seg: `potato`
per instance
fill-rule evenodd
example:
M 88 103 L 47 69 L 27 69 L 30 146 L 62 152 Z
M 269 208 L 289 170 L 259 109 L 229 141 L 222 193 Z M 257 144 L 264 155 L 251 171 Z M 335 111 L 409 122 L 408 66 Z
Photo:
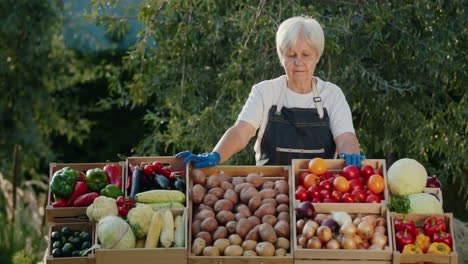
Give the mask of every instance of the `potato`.
M 196 255 L 200 255 L 205 247 L 206 247 L 206 242 L 205 240 L 200 238 L 196 238 L 193 243 L 192 246 L 192 253 Z
M 228 236 L 228 232 L 226 228 L 227 227 L 221 226 L 220 226 L 214 231 L 213 236 L 213 240 L 217 240 L 222 238 L 226 238 Z
M 261 175 L 253 173 L 250 174 L 246 176 L 246 182 L 250 183 L 256 188 L 258 188 L 263 185 L 264 181 L 263 177 Z
M 282 248 L 286 250 L 286 251 L 289 250 L 290 246 L 290 242 L 287 238 L 281 237 L 280 236 L 277 240 L 276 245 L 275 243 L 275 248 L 277 249 Z
M 256 226 L 255 227 L 251 229 L 245 237 L 245 240 L 250 240 L 259 241 L 259 231 L 258 233 L 259 228 L 260 227 Z
M 194 184 L 198 184 L 205 185 L 206 181 L 206 174 L 202 171 L 199 169 L 194 169 L 192 172 L 192 179 Z
M 205 209 L 201 211 L 195 215 L 194 220 L 200 220 L 202 221 L 209 217 L 214 218 L 215 216 L 214 212 L 213 212 L 209 210 Z
M 265 189 L 260 191 L 260 196 L 261 194 L 262 199 L 273 198 L 275 198 L 277 194 L 277 192 L 275 190 L 271 189 Z
M 226 225 L 226 227 L 228 231 L 229 234 L 231 234 L 235 233 L 236 228 L 237 224 L 237 221 L 229 221 Z
M 262 204 L 270 204 L 274 206 L 276 209 L 277 205 L 276 199 L 272 198 L 267 198 L 262 200 Z
M 207 210 L 214 212 L 213 208 L 207 205 L 202 203 L 202 204 L 199 205 L 197 209 L 198 212 L 202 212 L 201 211 L 206 209 Z
M 252 240 L 245 240 L 244 242 L 243 240 L 242 247 L 244 251 L 251 250 L 255 250 L 257 243 L 256 241 Z
M 283 194 L 288 194 L 288 188 L 289 190 L 288 183 L 285 181 L 283 180 L 279 180 L 275 182 L 275 186 L 274 188 L 278 193 Z
M 230 175 L 225 174 L 221 174 L 219 175 L 218 176 L 218 177 L 221 183 L 222 182 L 232 182 L 233 177 Z
M 238 200 L 238 195 L 234 190 L 230 189 L 229 189 L 225 191 L 224 194 L 223 198 L 229 200 L 233 205 L 237 204 L 239 199 Z
M 244 204 L 248 204 L 250 200 L 251 199 L 256 196 L 261 197 L 261 195 L 256 188 L 255 188 L 251 186 L 247 186 L 241 190 L 239 197 L 240 197 L 240 201 L 244 203 Z
M 290 231 L 290 230 L 288 222 L 284 221 L 278 221 L 274 227 L 274 229 L 278 237 L 289 237 Z
M 214 205 L 218 200 L 218 198 L 213 194 L 206 194 L 203 200 L 203 203 L 207 205 L 208 206 L 213 207 Z
M 241 245 L 242 241 L 242 238 L 237 234 L 233 234 L 228 237 L 230 238 L 228 238 L 231 245 Z
M 212 175 L 207 178 L 206 184 L 205 186 L 209 189 L 217 187 L 219 187 L 220 181 L 219 177 L 216 175 Z
M 238 221 L 241 219 L 244 219 L 248 217 L 243 213 L 236 213 L 235 216 L 235 220 Z
M 263 241 L 272 243 L 276 243 L 277 239 L 277 237 L 276 233 L 274 229 L 271 225 L 267 223 L 264 223 L 259 226 L 259 233 L 260 237 Z
M 273 226 L 277 223 L 278 219 L 273 215 L 264 215 L 262 219 L 262 223 L 267 223 Z
M 265 181 L 263 185 L 262 184 L 262 189 L 273 189 L 275 185 L 276 184 L 272 181 Z
M 195 235 L 201 231 L 201 220 L 196 220 L 192 222 L 192 235 Z
M 254 226 L 261 224 L 261 222 L 259 218 L 255 216 L 251 216 L 247 218 L 253 227 Z
M 200 238 L 204 240 L 205 241 L 205 245 L 211 245 L 212 241 L 212 237 L 210 233 L 205 231 L 201 231 L 203 232 L 199 232 L 196 236 L 196 238 Z
M 202 202 L 203 201 L 207 191 L 206 190 L 202 185 L 198 184 L 197 183 L 194 187 L 193 185 L 191 196 L 193 203 L 198 204 Z
M 218 248 L 217 247 L 209 246 L 208 246 L 203 249 L 203 256 L 220 256 L 220 253 Z
M 235 186 L 240 184 L 245 183 L 245 177 L 233 177 L 232 181 L 231 183 Z
M 286 256 L 287 253 L 285 249 L 281 248 L 277 249 L 275 251 L 275 256 Z
M 234 189 L 236 192 L 236 193 L 240 194 L 241 191 L 246 187 L 253 187 L 253 185 L 249 183 L 240 183 L 242 184 L 234 185 Z
M 233 213 L 232 212 L 223 210 L 217 213 L 216 218 L 219 223 L 224 224 L 228 223 L 229 221 L 233 221 L 235 218 Z
M 201 222 L 201 230 L 204 231 L 211 232 L 217 229 L 218 225 L 218 224 L 215 218 L 211 217 L 209 217 L 207 218 Z
M 242 256 L 257 256 L 256 252 L 252 250 L 246 250 L 248 251 L 244 251 Z
M 211 189 L 207 192 L 210 194 L 213 194 L 219 199 L 223 198 L 224 192 L 224 190 L 223 189 L 219 187 L 216 187 Z
M 288 195 L 284 194 L 279 194 L 277 195 L 276 196 L 276 200 L 278 204 L 287 204 L 289 203 L 289 199 Z
M 244 204 L 240 204 L 236 206 L 235 210 L 237 213 L 241 213 L 245 215 L 247 217 L 251 216 L 252 215 L 251 212 L 248 207 Z
M 260 242 L 262 243 L 258 243 L 256 247 L 256 253 L 260 256 L 274 256 L 275 252 L 275 248 L 272 243 L 266 242 Z
M 243 249 L 238 245 L 231 245 L 225 249 L 224 255 L 227 256 L 242 256 L 243 252 Z
M 286 204 L 281 204 L 277 206 L 276 210 L 278 213 L 285 212 L 289 212 L 289 206 Z
M 227 211 L 232 211 L 234 206 L 232 202 L 230 200 L 226 199 L 223 199 L 219 200 L 215 203 L 214 207 L 213 207 L 215 212 L 217 213 L 224 210 Z
M 281 212 L 280 214 L 279 212 L 277 219 L 280 221 L 284 221 L 289 222 L 290 218 L 290 216 L 288 212 Z
M 263 204 L 255 211 L 254 215 L 260 218 L 261 218 L 266 215 L 275 215 L 276 211 L 276 208 L 270 203 L 266 203 L 268 204 Z
M 251 230 L 252 226 L 249 220 L 245 218 L 239 220 L 237 225 L 236 228 L 236 233 L 242 238 L 244 238 L 250 230 Z
M 251 198 L 248 204 L 248 206 L 250 210 L 250 212 L 255 212 L 255 211 L 262 203 L 262 199 L 260 197 L 254 196 L 256 197 Z
M 227 247 L 231 245 L 230 244 L 229 240 L 225 238 L 220 238 L 222 239 L 218 239 L 214 242 L 214 246 L 218 248 L 221 255 L 224 255 L 224 252 Z
M 227 191 L 228 190 L 232 190 L 234 187 L 232 183 L 226 181 L 222 181 L 220 184 L 220 186 L 223 190 Z

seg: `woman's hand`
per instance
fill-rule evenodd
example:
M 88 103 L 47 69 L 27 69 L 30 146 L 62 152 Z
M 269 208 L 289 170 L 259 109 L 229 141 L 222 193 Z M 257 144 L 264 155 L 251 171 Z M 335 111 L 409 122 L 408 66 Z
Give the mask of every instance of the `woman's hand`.
M 185 151 L 179 153 L 174 156 L 177 158 L 181 158 L 185 157 L 183 164 L 187 164 L 188 162 L 192 162 L 192 163 L 195 168 L 200 168 L 211 167 L 215 166 L 219 163 L 221 159 L 220 155 L 216 152 L 206 153 L 198 155 L 193 154 L 189 151 Z

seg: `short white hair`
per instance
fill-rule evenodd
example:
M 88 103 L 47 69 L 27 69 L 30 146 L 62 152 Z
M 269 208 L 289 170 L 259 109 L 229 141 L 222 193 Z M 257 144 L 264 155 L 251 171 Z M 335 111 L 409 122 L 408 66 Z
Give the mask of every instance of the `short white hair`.
M 295 16 L 297 17 L 292 17 L 286 20 L 281 23 L 276 34 L 276 42 L 277 52 L 281 63 L 284 67 L 284 54 L 293 46 L 294 46 L 300 34 L 301 34 L 309 45 L 315 49 L 319 59 L 323 53 L 324 47 L 324 34 L 321 25 L 314 19 L 310 17 L 304 16 Z

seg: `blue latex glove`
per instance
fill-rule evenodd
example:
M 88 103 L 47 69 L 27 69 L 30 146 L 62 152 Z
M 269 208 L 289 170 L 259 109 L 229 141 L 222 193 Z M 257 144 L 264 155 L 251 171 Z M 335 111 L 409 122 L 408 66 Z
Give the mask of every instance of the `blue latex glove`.
M 357 167 L 361 167 L 361 160 L 367 159 L 366 158 L 365 156 L 353 153 L 351 154 L 341 153 L 340 156 L 341 159 L 345 159 L 346 166 L 353 165 Z
M 181 158 L 185 157 L 183 164 L 187 164 L 188 162 L 192 162 L 193 166 L 196 168 L 200 168 L 211 167 L 215 166 L 219 163 L 221 158 L 220 157 L 219 153 L 215 152 L 200 154 L 201 155 L 196 155 L 192 153 L 189 151 L 179 152 L 175 157 L 177 158 Z

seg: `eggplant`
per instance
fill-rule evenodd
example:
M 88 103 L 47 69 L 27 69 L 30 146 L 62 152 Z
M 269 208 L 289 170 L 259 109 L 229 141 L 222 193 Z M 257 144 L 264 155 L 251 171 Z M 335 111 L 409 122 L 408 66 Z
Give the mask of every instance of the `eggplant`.
M 131 191 L 130 195 L 134 200 L 136 194 L 142 192 L 144 185 L 144 181 L 143 176 L 144 178 L 143 172 L 141 168 L 137 166 L 134 171 L 132 176 L 132 180 Z
M 177 178 L 177 179 L 174 184 L 175 189 L 176 189 L 184 193 L 185 193 L 186 186 L 186 182 L 185 181 L 180 179 L 181 178 Z
M 160 189 L 164 189 L 168 190 L 171 189 L 171 184 L 169 180 L 165 176 L 158 174 L 155 173 L 155 178 L 160 188 Z

